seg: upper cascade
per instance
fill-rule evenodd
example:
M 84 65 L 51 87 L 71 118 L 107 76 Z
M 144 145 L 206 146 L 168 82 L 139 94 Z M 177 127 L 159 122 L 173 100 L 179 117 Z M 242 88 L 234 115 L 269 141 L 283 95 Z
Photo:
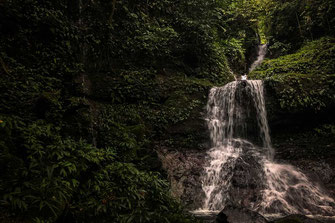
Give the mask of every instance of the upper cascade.
M 258 46 L 258 54 L 257 58 L 252 64 L 249 69 L 249 73 L 253 71 L 256 67 L 260 65 L 264 59 L 267 51 L 267 44 L 262 44 Z
M 268 149 L 269 155 L 272 154 L 272 150 L 271 141 L 269 133 L 269 129 L 266 116 L 265 103 L 263 93 L 263 85 L 261 80 L 249 80 L 247 81 L 236 81 L 229 83 L 223 87 L 213 87 L 210 91 L 207 107 L 207 120 L 212 146 L 219 146 L 223 144 L 225 140 L 229 140 L 235 138 L 240 138 L 252 141 L 252 138 L 260 139 L 264 148 Z

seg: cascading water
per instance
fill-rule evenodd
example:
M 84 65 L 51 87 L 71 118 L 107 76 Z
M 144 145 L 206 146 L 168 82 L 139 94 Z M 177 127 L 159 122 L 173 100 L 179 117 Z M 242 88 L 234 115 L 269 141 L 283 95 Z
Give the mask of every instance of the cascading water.
M 250 67 L 249 69 L 249 73 L 255 69 L 255 68 L 261 64 L 265 57 L 267 50 L 267 44 L 262 44 L 258 46 L 258 56 L 257 58 Z
M 207 121 L 210 134 L 212 148 L 208 152 L 208 164 L 204 169 L 205 173 L 202 182 L 202 188 L 206 196 L 200 212 L 206 212 L 221 211 L 226 205 L 231 204 L 245 207 L 258 212 L 266 216 L 271 215 L 283 215 L 296 213 L 308 215 L 335 215 L 335 202 L 317 184 L 311 183 L 306 175 L 290 165 L 278 164 L 273 161 L 273 154 L 267 121 L 263 91 L 263 83 L 259 80 L 249 80 L 247 81 L 234 81 L 222 87 L 215 87 L 211 89 L 207 105 Z

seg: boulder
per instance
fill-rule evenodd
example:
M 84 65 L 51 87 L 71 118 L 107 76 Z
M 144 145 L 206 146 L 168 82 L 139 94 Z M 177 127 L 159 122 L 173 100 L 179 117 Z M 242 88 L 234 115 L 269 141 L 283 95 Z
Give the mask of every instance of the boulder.
M 242 207 L 228 206 L 218 214 L 216 219 L 216 223 L 268 223 L 268 222 L 263 216 L 258 213 Z
M 314 219 L 309 218 L 303 215 L 295 214 L 294 214 L 276 220 L 270 223 L 322 223 L 321 221 Z
M 197 150 L 181 151 L 177 151 L 166 147 L 162 147 L 157 150 L 158 155 L 162 163 L 162 165 L 168 176 L 171 186 L 172 195 L 179 200 L 185 205 L 187 209 L 191 210 L 200 209 L 205 195 L 202 189 L 201 181 L 201 177 L 203 172 L 203 168 L 206 164 L 206 153 Z

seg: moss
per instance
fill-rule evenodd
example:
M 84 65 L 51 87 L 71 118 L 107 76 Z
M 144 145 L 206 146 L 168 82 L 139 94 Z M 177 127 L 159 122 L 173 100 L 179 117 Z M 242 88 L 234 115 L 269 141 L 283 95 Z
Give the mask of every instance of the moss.
M 178 145 L 183 147 L 191 141 L 196 141 L 198 135 L 199 126 L 203 125 L 202 113 L 206 103 L 208 91 L 214 84 L 206 78 L 187 77 L 182 73 L 167 71 L 163 73 L 153 70 L 144 70 L 140 72 L 128 72 L 127 77 L 125 82 L 125 75 L 122 71 L 111 74 L 94 74 L 90 76 L 93 91 L 90 97 L 95 100 L 100 101 L 104 108 L 108 107 L 110 115 L 115 115 L 114 120 L 118 122 L 127 125 L 134 123 L 143 123 L 146 132 L 150 139 L 155 141 L 160 140 Z M 100 123 L 107 122 L 105 116 Z M 180 141 L 185 141 L 185 143 L 177 143 Z M 194 147 L 197 143 L 191 143 Z M 195 128 L 194 121 L 198 126 Z
M 250 78 L 265 79 L 268 87 L 274 94 L 275 99 L 278 103 L 278 109 L 284 112 L 290 112 L 297 113 L 307 111 L 312 112 L 316 112 L 327 109 L 334 106 L 335 92 L 335 38 L 325 37 L 318 40 L 308 42 L 299 50 L 295 53 L 274 59 L 267 59 L 260 67 L 250 74 Z
M 323 169 L 326 165 L 330 170 L 326 171 L 330 173 L 334 167 L 333 163 L 334 155 L 334 142 L 335 138 L 334 134 L 335 84 L 335 38 L 325 37 L 314 41 L 307 42 L 295 53 L 284 56 L 274 59 L 268 59 L 258 68 L 248 76 L 255 79 L 263 79 L 265 82 L 266 106 L 273 144 L 276 151 L 276 159 L 291 163 L 304 170 L 312 174 L 318 175 L 326 185 L 334 183 L 329 180 L 328 175 L 318 169 Z M 298 219 L 283 219 L 277 222 L 299 222 Z
M 260 67 L 250 74 L 251 77 L 268 78 L 278 74 L 293 73 L 314 75 L 335 74 L 335 38 L 331 37 L 325 37 L 314 41 L 308 42 L 300 49 L 295 53 L 284 56 L 274 59 L 266 59 Z

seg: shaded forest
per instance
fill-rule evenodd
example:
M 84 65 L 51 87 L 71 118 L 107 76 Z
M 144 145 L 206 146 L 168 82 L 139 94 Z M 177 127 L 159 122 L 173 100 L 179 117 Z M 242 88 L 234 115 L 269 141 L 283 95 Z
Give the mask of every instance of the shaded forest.
M 331 0 L 250 0 L 164 0 L 158 1 L 122 0 L 0 0 L 0 222 L 198 222 L 188 211 L 187 204 L 171 190 L 171 183 L 157 152 L 162 148 L 179 151 L 203 150 L 207 147 L 208 133 L 204 129 L 203 116 L 209 89 L 214 86 L 221 86 L 248 72 L 248 68 L 257 56 L 257 46 L 261 43 L 268 43 L 268 55 L 263 64 L 250 74 L 249 78 L 265 80 L 267 91 L 271 93 L 268 109 L 269 121 L 275 135 L 274 143 L 282 144 L 291 138 L 298 144 L 282 150 L 278 158 L 296 160 L 317 157 L 329 163 L 334 171 L 335 143 L 335 121 L 333 117 L 335 104 L 335 2 Z M 301 143 L 312 145 L 325 145 L 325 149 L 311 146 L 305 151 L 300 148 Z M 335 194 L 335 174 L 327 181 Z M 288 131 L 284 123 L 295 127 Z

